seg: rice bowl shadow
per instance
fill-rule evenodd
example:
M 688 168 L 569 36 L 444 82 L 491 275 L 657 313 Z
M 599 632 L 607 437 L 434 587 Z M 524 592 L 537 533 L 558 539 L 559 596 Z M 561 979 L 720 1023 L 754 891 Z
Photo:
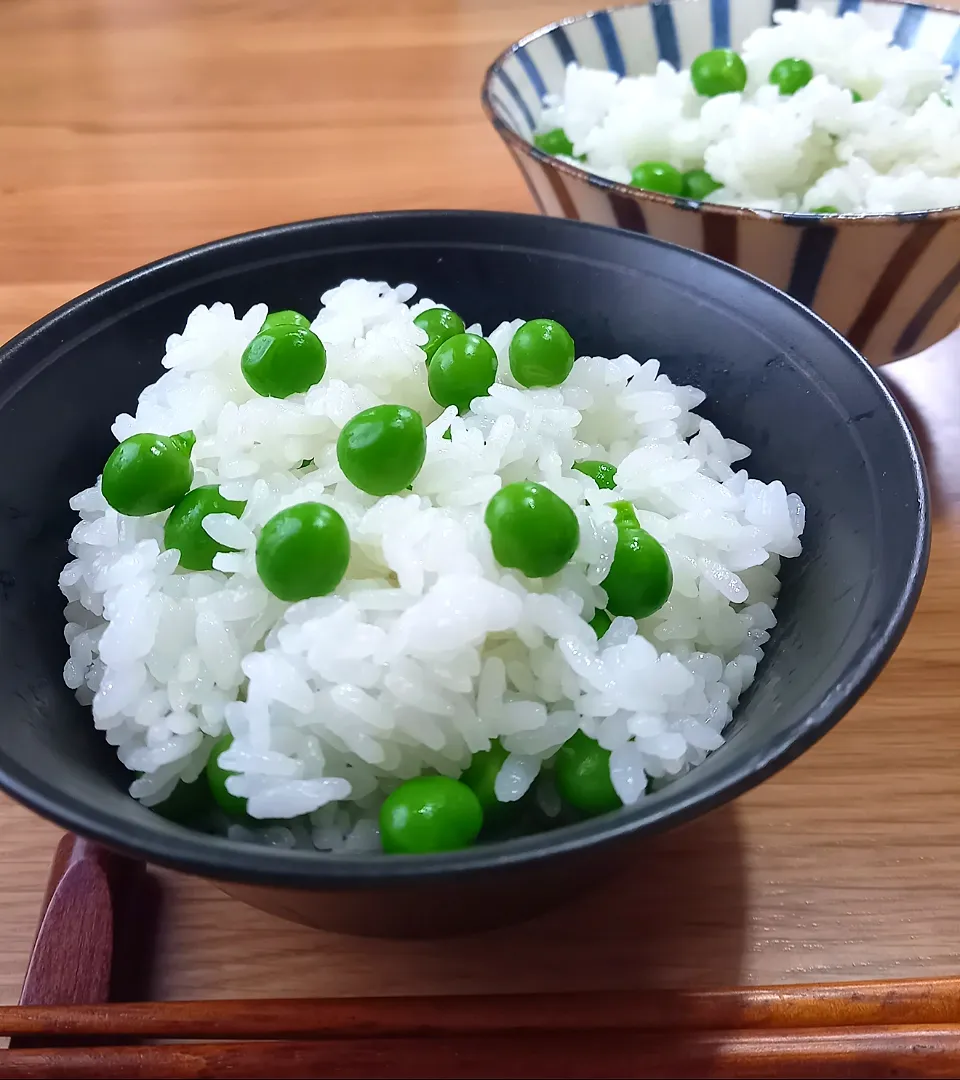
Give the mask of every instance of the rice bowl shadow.
M 454 962 L 470 964 L 480 984 L 493 989 L 499 965 L 509 960 L 514 972 L 511 990 L 545 990 L 561 985 L 587 989 L 627 989 L 677 987 L 732 986 L 740 984 L 746 936 L 746 886 L 741 835 L 736 804 L 729 804 L 677 830 L 650 837 L 638 837 L 633 849 L 634 861 L 559 908 L 527 922 L 476 938 L 448 940 L 444 948 Z
M 523 921 L 488 930 L 435 939 L 377 940 L 374 953 L 367 947 L 362 955 L 375 958 L 376 982 L 387 994 L 445 994 L 550 993 L 561 987 L 587 992 L 734 987 L 742 982 L 746 946 L 747 890 L 741 825 L 736 804 L 729 804 L 670 833 L 635 837 L 620 867 L 579 881 L 579 892 L 559 906 Z M 337 935 L 326 936 L 331 914 L 325 909 L 321 932 L 280 925 L 275 929 L 317 993 L 327 993 L 329 971 L 323 969 L 323 958 L 356 949 Z M 260 909 L 272 898 L 272 912 L 288 920 L 297 918 L 292 908 L 276 909 L 284 901 L 297 904 L 292 890 L 263 890 L 254 902 Z M 306 894 L 307 911 L 315 915 L 317 894 Z M 307 953 L 315 956 L 320 969 L 312 976 Z

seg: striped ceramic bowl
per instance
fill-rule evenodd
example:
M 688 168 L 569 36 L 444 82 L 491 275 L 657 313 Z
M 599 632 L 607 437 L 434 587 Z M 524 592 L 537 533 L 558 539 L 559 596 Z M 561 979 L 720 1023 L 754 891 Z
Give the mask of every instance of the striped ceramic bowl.
M 876 365 L 918 352 L 950 333 L 960 322 L 960 207 L 919 213 L 821 219 L 807 214 L 775 214 L 697 203 L 613 183 L 544 154 L 531 144 L 543 95 L 561 90 L 566 65 L 572 62 L 631 75 L 652 72 L 659 58 L 684 68 L 700 53 L 714 47 L 737 47 L 752 31 L 771 22 L 772 9 L 798 7 L 798 0 L 652 0 L 646 3 L 594 12 L 546 27 L 512 45 L 488 70 L 482 93 L 484 108 L 521 169 L 542 213 L 632 229 L 719 257 L 783 289 L 821 315 Z M 960 12 L 878 0 L 799 0 L 801 10 L 820 8 L 832 15 L 858 10 L 872 26 L 888 31 L 892 43 L 930 48 L 955 69 L 960 65 Z

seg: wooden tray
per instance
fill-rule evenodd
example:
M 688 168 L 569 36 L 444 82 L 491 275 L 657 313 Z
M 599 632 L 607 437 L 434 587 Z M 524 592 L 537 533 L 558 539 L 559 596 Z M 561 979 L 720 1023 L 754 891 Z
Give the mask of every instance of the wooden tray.
M 144 956 L 124 933 L 124 924 L 136 919 L 143 936 L 149 936 L 151 903 L 142 866 L 68 834 L 58 845 L 19 1005 L 0 1008 L 0 1035 L 11 1036 L 9 1049 L 0 1052 L 0 1077 L 386 1077 L 833 1077 L 956 1076 L 960 1070 L 960 979 L 861 982 L 702 991 L 619 992 L 367 998 L 108 1003 L 124 969 Z

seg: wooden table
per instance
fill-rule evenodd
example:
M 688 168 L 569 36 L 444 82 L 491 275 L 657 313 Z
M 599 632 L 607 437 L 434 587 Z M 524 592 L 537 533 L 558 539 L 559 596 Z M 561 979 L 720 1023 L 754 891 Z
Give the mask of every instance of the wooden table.
M 386 208 L 467 207 L 531 210 L 530 195 L 478 106 L 482 70 L 503 45 L 538 25 L 580 9 L 583 0 L 92 0 L 5 0 L 0 11 L 0 331 L 6 337 L 77 292 L 145 261 L 221 235 L 298 218 Z M 812 751 L 759 789 L 686 829 L 651 842 L 648 860 L 629 881 L 521 927 L 441 944 L 373 942 L 323 934 L 289 925 L 225 898 L 214 886 L 162 872 L 165 897 L 152 993 L 164 997 L 391 994 L 650 986 L 684 987 L 955 974 L 960 970 L 960 771 L 957 767 L 960 684 L 960 337 L 887 371 L 920 433 L 931 471 L 936 515 L 930 571 L 917 614 L 897 655 L 862 703 Z M 6 800 L 0 806 L 0 1002 L 16 1001 L 57 830 Z

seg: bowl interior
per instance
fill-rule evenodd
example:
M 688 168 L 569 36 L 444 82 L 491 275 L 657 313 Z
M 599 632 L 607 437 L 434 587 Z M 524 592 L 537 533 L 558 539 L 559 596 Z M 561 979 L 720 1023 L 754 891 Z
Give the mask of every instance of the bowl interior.
M 0 352 L 0 661 L 0 783 L 12 794 L 71 829 L 183 869 L 240 880 L 304 885 L 385 878 L 508 863 L 687 818 L 749 786 L 801 751 L 845 711 L 895 645 L 918 591 L 925 553 L 926 519 L 921 467 L 908 426 L 876 375 L 826 324 L 776 291 L 727 266 L 638 235 L 558 220 L 515 215 L 445 212 L 367 216 L 289 226 L 214 244 L 146 268 L 83 297 L 31 328 Z M 752 692 L 743 703 L 730 742 L 692 774 L 630 810 L 549 834 L 447 856 L 391 860 L 343 858 L 259 848 L 190 832 L 141 808 L 125 794 L 127 775 L 64 684 L 63 602 L 56 585 L 73 519 L 69 496 L 94 480 L 111 448 L 110 425 L 118 411 L 134 410 L 140 389 L 160 375 L 164 342 L 196 304 L 224 300 L 243 310 L 256 301 L 314 312 L 323 291 L 348 276 L 411 282 L 489 328 L 504 318 L 550 314 L 564 319 L 583 354 L 657 356 L 675 381 L 698 384 L 709 396 L 702 411 L 729 436 L 753 447 L 750 471 L 762 479 L 781 478 L 808 506 L 804 556 L 785 565 L 778 626 Z
M 960 12 L 941 10 L 914 3 L 903 4 L 882 0 L 708 0 L 657 0 L 653 2 L 599 11 L 563 21 L 532 34 L 509 49 L 489 71 L 486 94 L 496 119 L 527 141 L 537 127 L 544 95 L 561 92 L 566 67 L 570 62 L 631 76 L 652 73 L 661 59 L 679 69 L 687 67 L 698 54 L 713 48 L 738 48 L 754 30 L 770 24 L 775 9 L 821 10 L 831 16 L 858 11 L 871 28 L 888 33 L 891 44 L 924 48 L 942 58 L 955 72 L 960 64 Z

